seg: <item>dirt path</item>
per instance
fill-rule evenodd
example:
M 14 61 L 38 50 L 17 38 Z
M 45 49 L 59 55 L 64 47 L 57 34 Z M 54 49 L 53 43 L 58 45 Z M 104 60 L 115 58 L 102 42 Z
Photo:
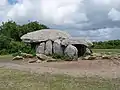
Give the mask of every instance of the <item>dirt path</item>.
M 83 76 L 98 76 L 111 78 L 115 78 L 120 77 L 120 62 L 115 60 L 114 61 L 108 60 L 97 60 L 95 61 L 87 61 L 65 62 L 61 62 L 43 63 L 38 64 L 34 63 L 35 64 L 30 64 L 23 62 L 0 62 L 0 67 L 2 67 L 7 68 L 20 70 L 25 71 L 29 71 L 37 73 L 44 73 L 48 72 L 46 73 L 57 74 L 65 74 L 78 77 Z

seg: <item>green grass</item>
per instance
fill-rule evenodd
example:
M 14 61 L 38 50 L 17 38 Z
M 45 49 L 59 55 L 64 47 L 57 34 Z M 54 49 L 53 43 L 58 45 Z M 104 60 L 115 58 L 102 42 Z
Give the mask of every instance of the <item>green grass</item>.
M 12 55 L 0 55 L 0 60 L 8 60 L 13 58 Z
M 12 70 L 0 68 L 0 90 L 120 90 L 120 81 L 119 77 L 118 79 L 105 79 L 96 77 L 92 78 L 94 77 L 89 78 L 87 77 L 82 78 L 78 78 L 62 75 L 51 75 L 47 73 L 42 75 L 38 74 L 32 74 L 28 72 L 23 72 L 15 70 Z
M 100 52 L 106 53 L 110 52 L 116 54 L 116 53 L 120 53 L 120 49 L 93 49 L 92 48 L 93 52 L 98 53 L 102 53 Z

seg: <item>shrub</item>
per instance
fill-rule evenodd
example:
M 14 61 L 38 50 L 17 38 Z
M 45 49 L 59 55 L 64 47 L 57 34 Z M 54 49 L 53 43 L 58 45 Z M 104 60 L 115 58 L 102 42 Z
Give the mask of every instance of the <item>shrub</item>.
M 21 53 L 21 51 L 14 53 L 11 55 L 15 57 L 16 56 L 22 56 Z
M 9 52 L 9 53 L 13 53 L 20 52 L 20 51 L 26 53 L 31 54 L 35 53 L 35 51 L 32 47 L 31 49 L 31 45 L 28 45 L 22 42 L 11 41 L 13 42 L 10 43 Z
M 48 29 L 48 27 L 44 25 L 37 22 L 38 21 L 27 23 L 29 24 L 19 25 L 15 22 L 13 21 L 9 21 L 7 22 L 3 22 L 0 26 L 0 55 L 5 54 L 9 54 L 7 53 L 11 54 L 16 53 L 16 54 L 20 51 L 25 52 L 23 53 L 33 54 L 35 57 L 35 49 L 30 46 L 32 45 L 26 45 L 25 43 L 21 42 L 21 41 L 20 37 L 25 34 L 29 32 L 30 32 L 43 29 Z
M 0 55 L 5 55 L 9 54 L 7 50 L 6 49 L 2 49 L 1 51 L 0 49 Z

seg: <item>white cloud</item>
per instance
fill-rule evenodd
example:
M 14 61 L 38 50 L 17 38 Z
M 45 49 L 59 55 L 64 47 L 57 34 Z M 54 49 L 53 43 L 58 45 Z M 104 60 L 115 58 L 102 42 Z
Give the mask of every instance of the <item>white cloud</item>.
M 8 0 L 2 0 L 2 3 L 0 3 L 0 7 L 4 6 L 9 3 L 6 1 Z
M 72 35 L 77 36 L 88 36 L 95 39 L 100 39 L 104 40 L 105 39 L 120 38 L 120 36 L 119 35 L 115 35 L 120 31 L 117 29 L 115 28 L 120 28 L 120 0 L 16 0 L 19 2 L 16 4 L 12 5 L 8 4 L 8 2 L 7 0 L 3 0 L 1 4 L 0 2 L 0 21 L 7 21 L 8 19 L 12 19 L 16 21 L 18 23 L 23 24 L 28 22 L 28 20 L 36 20 L 47 25 L 48 25 L 53 28 L 64 29 L 71 33 Z M 117 31 L 118 32 L 112 35 L 111 36 L 111 31 L 113 34 L 116 29 Z
M 119 21 L 120 19 L 120 12 L 113 8 L 112 8 L 110 12 L 108 14 L 109 18 L 113 20 L 114 21 Z

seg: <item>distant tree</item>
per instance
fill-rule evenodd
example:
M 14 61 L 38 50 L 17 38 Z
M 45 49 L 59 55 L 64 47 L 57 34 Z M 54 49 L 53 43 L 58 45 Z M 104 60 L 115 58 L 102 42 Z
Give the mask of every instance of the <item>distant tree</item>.
M 8 48 L 10 54 L 11 53 L 15 53 L 21 51 L 27 53 L 33 53 L 33 50 L 35 52 L 31 47 L 31 45 L 26 45 L 25 43 L 16 41 L 11 41 L 9 45 L 9 50 Z
M 29 32 L 31 32 L 43 29 L 48 29 L 48 27 L 42 24 L 38 24 L 40 23 L 36 21 L 35 22 L 31 22 L 27 24 L 22 25 L 20 28 L 20 34 L 19 35 L 20 37 L 25 34 Z
M 4 49 L 8 49 L 9 47 L 9 45 L 11 41 L 11 39 L 7 37 L 2 34 L 0 36 L 0 50 Z
M 15 40 L 16 41 L 21 41 L 20 38 L 21 36 L 29 32 L 30 32 L 43 29 L 48 29 L 48 27 L 42 24 L 39 24 L 37 21 L 28 23 L 28 24 L 21 25 L 21 26 L 17 24 L 15 24 L 17 23 L 13 21 L 9 21 L 7 22 L 3 22 L 1 26 L 0 27 L 0 34 L 2 34 L 6 36 Z
M 93 42 L 95 50 L 96 49 L 120 49 L 120 40 L 108 40 L 110 41 L 98 42 Z
M 19 38 L 19 24 L 18 26 L 15 22 L 11 21 L 7 21 L 9 22 L 3 22 L 1 26 L 0 27 L 0 34 L 2 34 L 7 37 L 10 38 L 15 39 L 13 40 L 18 40 Z
M 12 21 L 6 21 L 8 22 L 3 22 L 1 26 L 0 27 L 0 55 L 3 54 L 10 54 L 21 51 L 24 52 L 29 53 L 33 53 L 35 52 L 33 48 L 32 49 L 31 45 L 26 45 L 25 43 L 21 42 L 21 41 L 20 37 L 25 34 L 29 32 L 30 32 L 43 29 L 48 29 L 48 27 L 42 24 L 39 24 L 37 21 L 33 22 L 29 22 L 28 24 L 20 25 L 16 24 L 16 22 Z

